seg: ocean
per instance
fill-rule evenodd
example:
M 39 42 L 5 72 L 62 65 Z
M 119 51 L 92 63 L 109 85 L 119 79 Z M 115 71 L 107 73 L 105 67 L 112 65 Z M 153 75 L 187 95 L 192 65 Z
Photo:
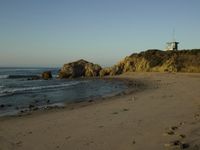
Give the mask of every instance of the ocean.
M 78 102 L 86 100 L 100 97 L 119 93 L 125 90 L 127 87 L 123 82 L 119 81 L 114 82 L 98 79 L 55 79 L 58 72 L 59 68 L 0 68 L 0 116 L 15 115 L 21 112 L 26 111 L 32 110 L 34 108 L 40 109 L 45 108 L 49 106 L 57 106 L 55 105 L 61 106 L 66 105 L 69 103 Z M 35 76 L 41 75 L 41 73 L 48 70 L 52 71 L 53 79 L 49 80 L 41 80 L 43 79 L 35 80 L 28 80 Z

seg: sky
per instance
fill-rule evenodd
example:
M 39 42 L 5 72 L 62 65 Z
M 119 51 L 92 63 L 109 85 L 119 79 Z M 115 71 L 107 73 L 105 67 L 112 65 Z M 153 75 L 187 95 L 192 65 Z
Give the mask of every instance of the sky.
M 81 59 L 85 59 L 94 63 L 97 63 L 103 66 L 110 66 L 118 62 L 128 55 L 148 49 L 159 49 L 164 50 L 167 42 L 173 40 L 173 28 L 175 31 L 175 37 L 179 44 L 180 49 L 185 49 L 200 48 L 200 9 L 200 0 L 0 0 L 0 67 L 60 67 L 65 63 Z

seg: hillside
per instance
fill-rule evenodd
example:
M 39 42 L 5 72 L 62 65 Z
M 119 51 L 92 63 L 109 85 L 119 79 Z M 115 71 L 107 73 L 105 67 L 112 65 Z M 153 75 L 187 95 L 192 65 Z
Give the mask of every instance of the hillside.
M 100 72 L 100 76 L 121 74 L 127 72 L 200 72 L 200 49 L 195 49 L 193 50 L 189 50 L 169 51 L 153 50 L 149 50 L 139 53 L 135 53 L 125 58 L 117 64 L 111 67 L 102 69 Z

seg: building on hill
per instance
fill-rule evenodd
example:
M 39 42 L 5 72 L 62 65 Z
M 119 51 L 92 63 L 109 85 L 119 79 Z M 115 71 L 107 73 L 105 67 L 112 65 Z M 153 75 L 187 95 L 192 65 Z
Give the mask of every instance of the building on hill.
M 178 46 L 179 42 L 174 41 L 172 42 L 167 42 L 166 52 L 167 51 L 174 51 L 178 50 Z

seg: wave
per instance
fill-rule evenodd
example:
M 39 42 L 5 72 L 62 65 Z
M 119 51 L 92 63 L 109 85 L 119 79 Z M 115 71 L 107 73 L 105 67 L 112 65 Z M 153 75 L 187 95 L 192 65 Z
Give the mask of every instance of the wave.
M 33 87 L 16 88 L 7 88 L 0 91 L 0 97 L 4 96 L 11 95 L 19 93 L 21 93 L 29 91 L 35 91 L 45 89 L 51 89 L 55 88 L 66 87 L 76 85 L 87 81 L 72 81 L 74 82 L 60 84 L 56 85 L 39 86 Z
M 4 87 L 5 86 L 0 86 L 0 92 Z
M 7 79 L 9 76 L 10 75 L 0 75 L 0 79 Z
M 0 79 L 15 79 L 26 78 L 28 79 L 31 78 L 29 79 L 34 78 L 40 78 L 40 75 L 0 75 Z M 53 78 L 59 77 L 57 75 L 53 74 L 52 73 Z
M 41 76 L 35 75 L 8 75 L 8 77 L 6 78 L 10 79 L 14 79 L 27 78 L 35 78 L 36 77 L 37 78 Z
M 0 79 L 14 79 L 27 78 L 35 78 L 36 76 L 36 78 L 41 76 L 37 75 L 0 75 Z

